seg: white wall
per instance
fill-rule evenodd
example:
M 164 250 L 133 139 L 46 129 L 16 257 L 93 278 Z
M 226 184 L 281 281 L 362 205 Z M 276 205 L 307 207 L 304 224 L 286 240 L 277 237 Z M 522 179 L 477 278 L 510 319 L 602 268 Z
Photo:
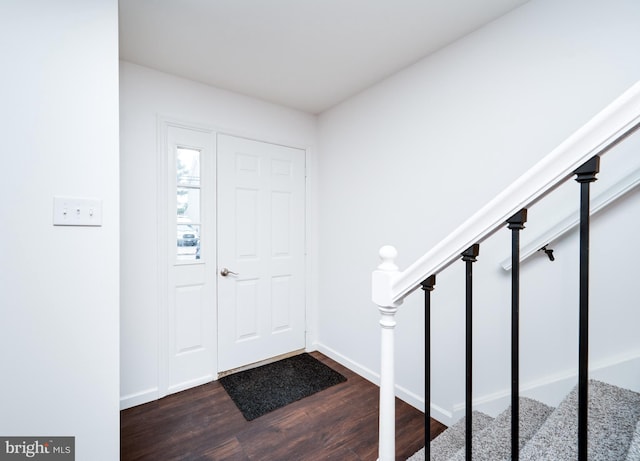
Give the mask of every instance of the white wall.
M 378 265 L 377 249 L 389 243 L 399 248 L 399 267 L 404 268 L 640 78 L 640 3 L 633 0 L 606 1 L 534 0 L 489 25 L 319 116 L 320 159 L 319 264 L 319 348 L 375 380 L 379 371 L 379 314 L 370 300 L 370 273 Z M 555 264 L 539 259 L 523 268 L 523 276 L 534 283 L 523 289 L 523 350 L 522 379 L 528 383 L 575 369 L 575 295 L 559 295 L 565 287 L 577 288 L 577 275 L 573 275 L 576 238 L 570 237 L 557 244 Z M 508 341 L 509 278 L 497 264 L 509 254 L 507 233 L 481 247 L 475 278 L 486 277 L 476 287 L 476 373 L 474 390 L 476 397 L 488 397 L 509 388 Z M 457 416 L 464 394 L 462 265 L 439 276 L 433 296 L 434 322 L 433 404 L 437 414 L 447 423 Z M 593 358 L 601 364 L 622 357 L 639 357 L 640 345 L 631 325 L 637 325 L 639 314 L 631 309 L 634 296 L 628 287 L 615 283 L 615 303 L 601 292 L 594 293 Z M 421 294 L 406 300 L 397 317 L 397 379 L 399 396 L 424 409 L 424 317 Z M 621 226 L 615 243 L 600 236 L 598 226 L 615 227 L 598 220 L 593 238 L 614 251 L 605 253 L 616 264 L 594 275 L 614 287 L 610 270 L 632 269 L 638 250 L 629 235 L 637 218 L 624 218 L 623 207 L 640 201 L 636 194 L 609 215 Z M 543 336 L 535 338 L 529 327 L 536 326 Z M 630 248 L 620 249 L 625 238 Z M 630 317 L 619 323 L 622 312 Z M 530 222 L 537 217 L 532 209 Z
M 121 291 L 121 392 L 122 406 L 126 407 L 157 398 L 158 388 L 159 359 L 158 350 L 161 345 L 158 330 L 161 300 L 158 282 L 158 268 L 157 205 L 157 115 L 233 134 L 307 149 L 310 173 L 314 171 L 316 135 L 316 117 L 159 72 L 126 62 L 121 62 L 120 78 L 121 128 Z M 309 266 L 309 293 L 314 292 L 314 268 Z M 314 334 L 314 307 L 309 306 L 310 335 Z M 315 233 L 310 228 L 308 245 L 311 251 L 315 243 Z M 310 200 L 314 200 L 314 182 L 308 182 Z
M 5 209 L 0 242 L 0 341 L 2 376 L 0 387 L 0 433 L 4 436 L 76 436 L 76 460 L 111 460 L 119 458 L 119 368 L 118 345 L 119 312 L 118 55 L 117 0 L 4 1 L 0 7 L 0 51 L 3 61 L 0 77 L 3 177 L 0 188 Z M 103 227 L 53 227 L 53 195 L 102 198 L 103 202 Z

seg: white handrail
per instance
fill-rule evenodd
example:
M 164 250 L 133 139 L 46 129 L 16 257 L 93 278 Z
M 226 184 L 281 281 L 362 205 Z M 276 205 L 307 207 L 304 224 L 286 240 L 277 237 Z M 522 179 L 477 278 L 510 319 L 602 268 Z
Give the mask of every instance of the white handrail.
M 505 225 L 506 220 L 522 208 L 526 208 L 538 201 L 570 176 L 580 166 L 595 155 L 603 153 L 615 143 L 640 124 L 640 80 L 609 105 L 465 222 L 456 230 L 403 271 L 374 271 L 372 277 L 372 301 L 379 306 L 396 306 L 427 277 L 440 272 L 459 258 L 461 253 L 474 243 L 480 243 Z

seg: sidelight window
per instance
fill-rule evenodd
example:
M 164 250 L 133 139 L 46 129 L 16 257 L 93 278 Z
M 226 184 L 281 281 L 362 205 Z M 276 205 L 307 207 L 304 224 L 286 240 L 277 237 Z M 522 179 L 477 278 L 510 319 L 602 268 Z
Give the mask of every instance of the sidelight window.
M 177 147 L 176 152 L 176 197 L 177 261 L 192 261 L 200 259 L 201 235 L 201 176 L 200 171 L 201 151 L 183 147 Z

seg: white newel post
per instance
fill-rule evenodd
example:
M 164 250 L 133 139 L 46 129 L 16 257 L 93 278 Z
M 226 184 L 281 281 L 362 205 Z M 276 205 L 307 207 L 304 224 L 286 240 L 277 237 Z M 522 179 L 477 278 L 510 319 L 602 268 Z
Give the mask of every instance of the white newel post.
M 391 283 L 395 275 L 400 272 L 394 261 L 397 255 L 396 249 L 391 246 L 385 246 L 380 249 L 379 254 L 382 261 L 372 276 L 372 300 L 378 305 L 381 316 L 380 322 L 381 328 L 381 361 L 380 384 L 379 421 L 379 456 L 378 461 L 395 461 L 395 386 L 394 341 L 395 315 L 401 302 L 391 302 Z

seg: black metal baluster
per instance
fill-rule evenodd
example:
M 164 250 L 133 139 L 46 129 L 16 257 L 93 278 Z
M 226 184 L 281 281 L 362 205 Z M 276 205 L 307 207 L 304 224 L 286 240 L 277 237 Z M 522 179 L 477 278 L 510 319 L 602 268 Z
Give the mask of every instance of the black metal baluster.
M 462 253 L 462 259 L 466 264 L 466 327 L 466 340 L 466 369 L 465 373 L 466 377 L 465 406 L 465 441 L 466 439 L 465 457 L 466 461 L 472 461 L 472 359 L 472 265 L 479 253 L 479 244 L 474 244 Z
M 573 172 L 577 175 L 576 180 L 580 185 L 580 262 L 579 315 L 579 355 L 578 378 L 578 461 L 587 461 L 588 432 L 588 356 L 589 334 L 589 232 L 590 210 L 590 183 L 596 180 L 596 175 L 599 171 L 599 156 L 595 156 Z
M 511 418 L 511 457 L 512 461 L 517 461 L 519 458 L 519 289 L 520 285 L 519 281 L 520 275 L 520 236 L 519 231 L 523 229 L 527 218 L 527 209 L 522 209 L 507 220 L 508 228 L 512 230 L 512 301 L 511 324 L 511 404 L 512 411 Z
M 430 403 L 431 371 L 431 341 L 430 318 L 431 305 L 430 296 L 431 293 L 434 289 L 436 277 L 435 274 L 424 280 L 421 284 L 425 294 L 425 330 L 426 334 L 425 347 L 425 356 L 426 360 L 425 375 L 425 384 L 426 388 L 425 403 L 426 432 L 425 437 L 425 447 L 426 455 L 425 459 L 430 460 Z

